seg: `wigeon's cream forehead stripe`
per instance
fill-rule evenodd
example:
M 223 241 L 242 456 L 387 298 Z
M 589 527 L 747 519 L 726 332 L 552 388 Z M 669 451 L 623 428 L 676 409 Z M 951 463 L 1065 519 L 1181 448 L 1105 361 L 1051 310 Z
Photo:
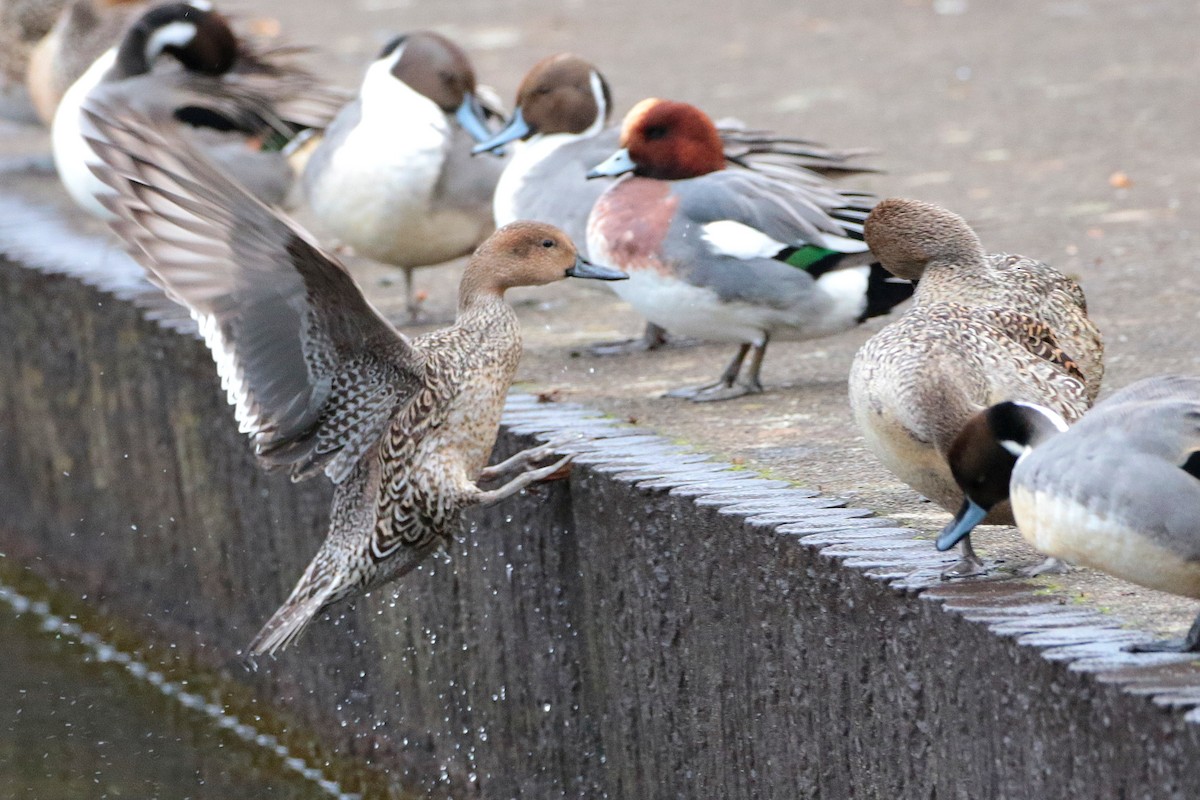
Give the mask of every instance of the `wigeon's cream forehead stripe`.
M 632 107 L 625 117 L 622 128 L 621 143 L 623 145 L 627 144 L 626 140 L 631 130 L 635 128 L 655 106 L 663 101 L 658 98 L 646 98 Z

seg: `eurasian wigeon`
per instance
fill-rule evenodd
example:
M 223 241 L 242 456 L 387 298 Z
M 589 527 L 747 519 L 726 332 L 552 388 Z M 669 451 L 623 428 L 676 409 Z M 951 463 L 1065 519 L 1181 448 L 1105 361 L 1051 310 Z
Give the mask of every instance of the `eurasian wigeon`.
M 492 151 L 520 140 L 502 174 L 494 194 L 493 209 L 497 226 L 519 219 L 539 220 L 559 226 L 586 250 L 586 227 L 591 208 L 607 186 L 602 182 L 586 180 L 587 172 L 619 146 L 620 128 L 608 124 L 614 104 L 609 84 L 595 65 L 571 53 L 560 53 L 541 60 L 525 75 L 518 89 L 515 108 L 507 126 L 475 148 L 476 153 Z M 798 168 L 833 174 L 869 171 L 855 159 L 866 151 L 832 149 L 809 141 L 750 129 L 731 119 L 717 122 L 728 167 L 787 173 Z M 593 346 L 591 352 L 604 355 L 656 348 L 666 341 L 664 330 L 650 322 L 642 339 Z
M 592 208 L 588 228 L 589 251 L 596 260 L 629 272 L 630 280 L 616 292 L 647 319 L 675 334 L 739 344 L 737 354 L 716 382 L 670 393 L 697 401 L 721 400 L 762 391 L 759 373 L 767 344 L 772 337 L 808 339 L 848 330 L 874 315 L 884 314 L 913 293 L 909 282 L 896 280 L 875 263 L 861 236 L 861 222 L 873 203 L 864 195 L 841 191 L 815 173 L 786 180 L 753 170 L 729 170 L 718 129 L 702 110 L 685 103 L 650 98 L 636 105 L 624 119 L 619 150 L 593 169 L 589 176 L 624 176 L 607 188 Z M 744 359 L 753 350 L 752 361 L 739 382 Z

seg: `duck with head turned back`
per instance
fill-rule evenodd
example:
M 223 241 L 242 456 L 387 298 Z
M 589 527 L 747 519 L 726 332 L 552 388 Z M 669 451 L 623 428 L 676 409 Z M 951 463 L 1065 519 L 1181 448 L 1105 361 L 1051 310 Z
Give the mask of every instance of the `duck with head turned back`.
M 56 168 L 65 187 L 80 206 L 99 217 L 107 217 L 103 204 L 94 196 L 105 187 L 91 172 L 92 153 L 84 138 L 96 133 L 85 125 L 80 109 L 89 99 L 115 109 L 131 108 L 161 124 L 177 128 L 188 145 L 201 150 L 266 203 L 282 204 L 292 181 L 292 173 L 281 152 L 263 146 L 271 140 L 289 138 L 301 129 L 322 126 L 331 118 L 342 98 L 339 92 L 326 89 L 313 75 L 286 60 L 288 50 L 256 52 L 233 32 L 225 18 L 203 0 L 161 4 L 144 12 L 123 35 L 119 45 L 108 50 L 70 87 L 57 109 L 51 131 Z
M 469 253 L 494 230 L 490 202 L 504 163 L 500 158 L 472 159 L 471 149 L 476 140 L 490 136 L 488 112 L 479 101 L 474 71 L 464 51 L 445 37 L 427 30 L 393 38 L 367 70 L 358 97 L 340 112 L 305 165 L 303 179 L 304 195 L 317 221 L 331 235 L 363 256 L 404 269 L 409 320 L 416 320 L 420 308 L 412 280 L 415 268 L 443 263 Z
M 518 219 L 535 219 L 562 227 L 576 242 L 585 242 L 588 215 L 607 184 L 585 179 L 588 171 L 619 147 L 620 129 L 608 125 L 613 103 L 609 84 L 595 65 L 571 53 L 560 53 L 541 60 L 530 69 L 519 86 L 514 111 L 506 127 L 475 147 L 474 153 L 493 152 L 515 140 L 522 142 L 509 159 L 496 187 L 492 206 L 497 226 Z M 717 123 L 727 167 L 758 169 L 785 177 L 805 168 L 835 174 L 868 171 L 854 160 L 862 151 L 832 149 L 803 140 L 750 130 L 732 120 Z M 595 355 L 612 355 L 657 348 L 666 342 L 665 330 L 649 322 L 641 339 L 595 345 L 588 350 Z
M 592 208 L 588 229 L 589 251 L 596 260 L 630 272 L 631 280 L 614 290 L 644 317 L 671 332 L 702 339 L 737 343 L 737 354 L 716 382 L 670 393 L 700 402 L 722 400 L 762 391 L 759 374 L 766 347 L 772 337 L 810 339 L 851 329 L 870 317 L 887 312 L 912 294 L 912 285 L 889 276 L 874 261 L 861 237 L 861 222 L 874 202 L 860 195 L 840 191 L 815 174 L 806 181 L 785 181 L 751 170 L 727 170 L 720 135 L 709 118 L 699 108 L 683 103 L 651 99 L 640 102 L 624 119 L 620 149 L 592 170 L 589 176 L 625 176 L 608 187 Z M 752 361 L 739 382 L 744 359 L 753 350 Z
M 1063 419 L 1049 409 L 1031 404 L 1004 402 L 981 411 L 961 430 L 950 452 L 950 466 L 966 498 L 962 510 L 938 537 L 938 549 L 949 549 L 997 504 L 1011 498 L 1012 513 L 1025 539 L 1040 552 L 1093 567 L 1143 586 L 1200 600 L 1200 378 L 1170 375 L 1142 380 L 1106 398 L 1069 429 Z M 1200 615 L 1183 639 L 1133 645 L 1135 651 L 1200 652 Z
M 1020 256 L 986 254 L 976 234 L 959 216 L 933 205 L 912 200 L 890 199 L 879 203 L 865 222 L 865 239 L 889 272 L 918 283 L 912 307 L 860 347 L 850 371 L 850 400 L 855 419 L 870 449 L 901 480 L 948 511 L 957 511 L 964 499 L 947 463 L 951 443 L 978 410 L 1006 399 L 1043 405 L 1067 420 L 1077 420 L 1095 400 L 1103 374 L 1103 348 L 1099 332 L 1088 317 L 1082 291 L 1076 283 L 1048 265 Z M 978 574 L 983 568 L 968 539 L 963 540 L 963 559 L 948 575 Z M 989 524 L 1013 524 L 1009 504 L 1000 502 L 988 515 Z
M 624 274 L 583 261 L 563 232 L 542 223 L 516 222 L 496 232 L 473 253 L 461 282 L 457 321 L 450 327 L 407 339 L 368 303 L 344 267 L 303 232 L 251 197 L 224 174 L 134 113 L 99 107 L 91 118 L 101 137 L 92 143 L 105 165 L 97 171 L 116 193 L 103 196 L 116 218 L 113 228 L 171 297 L 190 309 L 211 351 L 242 431 L 250 434 L 262 465 L 288 468 L 296 481 L 324 472 L 336 486 L 328 536 L 290 596 L 250 644 L 251 654 L 271 653 L 291 642 L 322 609 L 404 575 L 453 533 L 464 508 L 498 501 L 558 471 L 568 460 L 521 473 L 497 489 L 483 490 L 476 482 L 498 478 L 552 454 L 538 447 L 494 467 L 484 467 L 496 439 L 500 415 L 522 349 L 518 319 L 503 297 L 507 288 L 545 284 L 571 277 L 617 280 Z

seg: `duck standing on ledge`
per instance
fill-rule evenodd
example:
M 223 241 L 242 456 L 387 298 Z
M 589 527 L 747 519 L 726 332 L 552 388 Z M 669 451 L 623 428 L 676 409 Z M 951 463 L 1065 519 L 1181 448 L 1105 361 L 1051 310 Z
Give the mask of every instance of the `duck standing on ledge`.
M 477 96 L 475 74 L 465 53 L 455 44 L 437 33 L 421 31 L 393 38 L 367 70 L 358 98 L 342 109 L 306 162 L 303 177 L 304 198 L 323 228 L 360 255 L 404 269 L 409 321 L 418 317 L 420 303 L 414 290 L 413 273 L 419 267 L 439 264 L 468 254 L 494 230 L 490 202 L 505 162 L 497 158 L 475 159 L 470 155 L 474 142 L 491 136 L 486 113 Z
M 630 281 L 613 290 L 647 319 L 673 333 L 740 345 L 734 358 L 716 382 L 669 393 L 699 402 L 721 400 L 763 391 L 759 375 L 767 344 L 773 336 L 805 340 L 844 331 L 885 312 L 912 295 L 912 285 L 894 279 L 874 261 L 861 236 L 861 222 L 874 203 L 861 195 L 841 192 L 817 175 L 787 181 L 751 170 L 726 170 L 724 150 L 717 128 L 699 108 L 683 103 L 648 98 L 634 107 L 624 119 L 619 150 L 590 172 L 589 177 L 625 175 L 602 194 L 591 211 L 588 228 L 589 251 L 594 259 L 630 273 Z M 744 376 L 737 380 L 749 351 L 754 353 Z
M 189 308 L 211 350 L 241 430 L 251 435 L 259 461 L 266 467 L 287 467 L 296 481 L 324 472 L 336 486 L 328 536 L 292 593 L 249 645 L 250 654 L 272 653 L 293 641 L 322 609 L 404 575 L 453 534 L 464 508 L 495 503 L 557 472 L 570 458 L 524 472 L 494 490 L 479 489 L 476 482 L 497 478 L 551 455 L 549 448 L 535 448 L 494 467 L 484 467 L 496 440 L 501 411 L 522 350 L 518 318 L 503 297 L 507 288 L 545 284 L 571 277 L 618 280 L 625 274 L 585 262 L 564 233 L 546 224 L 518 222 L 497 231 L 474 252 L 461 281 L 455 325 L 408 340 L 373 309 L 342 264 L 318 247 L 306 233 L 259 202 L 220 171 L 133 112 L 98 107 L 89 116 L 101 137 L 91 142 L 104 164 L 96 171 L 116 193 L 102 196 L 116 218 L 112 226 L 170 297 Z
M 986 254 L 976 234 L 960 216 L 934 205 L 913 200 L 887 199 L 878 204 L 865 223 L 865 239 L 885 267 L 895 275 L 918 282 L 913 306 L 861 346 L 854 359 L 849 380 L 850 401 L 856 422 L 868 446 L 888 469 L 918 492 L 953 514 L 964 500 L 947 461 L 953 440 L 978 410 L 1006 399 L 1046 406 L 1068 421 L 1078 419 L 1095 401 L 1103 374 L 1103 347 L 1099 331 L 1088 317 L 1083 292 L 1074 281 L 1044 263 L 1018 256 Z M 960 576 L 980 574 L 984 566 L 965 537 L 962 560 L 946 574 Z M 1013 524 L 1010 505 L 1000 502 L 987 517 L 989 524 Z
M 91 172 L 92 152 L 84 137 L 96 135 L 85 126 L 80 108 L 91 99 L 113 109 L 132 108 L 159 124 L 176 126 L 187 146 L 197 147 L 265 203 L 282 204 L 294 177 L 279 148 L 263 147 L 277 139 L 288 139 L 301 129 L 325 126 L 345 99 L 341 93 L 324 87 L 313 75 L 290 62 L 287 48 L 254 53 L 230 28 L 227 21 L 204 0 L 157 5 L 144 13 L 127 31 L 118 46 L 108 50 L 67 91 L 57 109 L 52 127 L 52 143 L 56 168 L 65 187 L 80 207 L 103 218 L 109 215 L 95 195 L 105 187 Z
M 587 181 L 587 172 L 620 146 L 620 128 L 607 126 L 612 107 L 611 89 L 595 65 L 571 53 L 560 53 L 544 59 L 533 66 L 519 85 L 514 112 L 506 127 L 475 147 L 474 153 L 494 151 L 515 140 L 523 140 L 506 165 L 494 193 L 493 209 L 497 226 L 518 219 L 531 219 L 551 223 L 563 229 L 575 242 L 585 242 L 587 221 L 593 205 L 608 186 L 604 181 Z M 870 171 L 853 161 L 862 151 L 835 151 L 807 141 L 751 130 L 733 122 L 716 123 L 728 166 L 774 171 L 785 176 L 798 168 L 820 172 L 847 173 Z M 666 342 L 665 330 L 649 321 L 641 339 L 595 345 L 588 350 L 595 355 L 611 355 L 658 348 Z
M 1013 516 L 1026 541 L 1044 554 L 1088 565 L 1138 585 L 1200 600 L 1200 378 L 1171 375 L 1141 380 L 1102 401 L 1071 428 L 1052 410 L 1032 404 L 1003 402 L 975 415 L 956 439 L 950 453 L 950 467 L 966 497 L 961 511 L 939 536 L 937 546 L 943 550 L 952 547 L 999 503 L 1010 498 Z M 1198 615 L 1184 639 L 1132 645 L 1135 652 L 1200 652 L 1200 619 Z

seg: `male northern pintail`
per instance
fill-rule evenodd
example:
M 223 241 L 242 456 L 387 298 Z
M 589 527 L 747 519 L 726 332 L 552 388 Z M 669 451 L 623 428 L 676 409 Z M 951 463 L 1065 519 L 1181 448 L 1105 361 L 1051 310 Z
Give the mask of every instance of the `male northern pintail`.
M 295 481 L 324 472 L 336 486 L 328 536 L 290 596 L 250 644 L 251 654 L 271 653 L 292 641 L 323 608 L 404 575 L 453 534 L 464 508 L 494 503 L 556 472 L 567 460 L 524 472 L 496 489 L 483 490 L 476 483 L 502 477 L 552 454 L 540 447 L 493 467 L 485 467 L 496 438 L 501 410 L 521 353 L 520 323 L 503 296 L 510 287 L 540 285 L 570 277 L 617 280 L 624 274 L 585 262 L 563 232 L 542 223 L 516 222 L 496 232 L 475 251 L 462 278 L 456 323 L 410 340 L 388 323 L 367 301 L 344 266 L 318 246 L 309 235 L 248 194 L 223 173 L 133 112 L 98 107 L 90 118 L 103 139 L 92 143 L 105 165 L 98 172 L 117 193 L 104 198 L 117 217 L 112 226 L 170 296 L 190 309 L 211 351 L 242 431 L 251 434 L 259 460 L 265 467 L 287 467 Z
M 905 483 L 953 514 L 964 499 L 949 469 L 946 456 L 955 437 L 976 411 L 1005 399 L 1044 405 L 1068 420 L 1078 419 L 1095 400 L 1103 373 L 1103 348 L 1099 332 L 1088 317 L 1083 293 L 1075 282 L 1046 264 L 1015 255 L 986 255 L 978 238 L 962 218 L 938 206 L 911 200 L 889 199 L 877 205 L 865 223 L 865 239 L 884 266 L 896 276 L 919 281 L 911 308 L 861 346 L 850 372 L 850 400 L 856 422 L 874 454 Z M 983 567 L 966 538 L 963 560 L 952 572 L 973 575 Z M 986 520 L 991 524 L 1012 524 L 1012 514 L 1007 502 L 994 507 Z
M 293 63 L 291 49 L 254 52 L 204 0 L 162 4 L 146 11 L 126 32 L 117 47 L 110 48 L 67 91 L 57 109 L 51 131 L 55 164 L 64 186 L 81 207 L 102 218 L 108 213 L 95 195 L 105 189 L 88 166 L 95 161 L 84 137 L 94 134 L 84 124 L 80 109 L 89 100 L 114 109 L 131 108 L 160 124 L 177 126 L 188 146 L 199 148 L 266 203 L 282 203 L 292 182 L 292 172 L 277 146 L 301 129 L 325 125 L 343 100 L 341 93 L 326 89 L 314 75 Z
M 1012 514 L 1025 539 L 1041 553 L 1087 565 L 1148 588 L 1200 599 L 1200 378 L 1171 375 L 1141 380 L 1099 403 L 1071 428 L 1049 408 L 1007 401 L 982 411 L 965 426 L 950 451 L 950 466 L 966 496 L 963 508 L 938 539 L 938 549 L 949 549 L 997 504 L 1011 497 Z M 1139 651 L 1200 651 L 1200 615 L 1184 639 L 1134 646 Z
M 404 269 L 409 317 L 415 319 L 420 305 L 412 285 L 415 268 L 443 263 L 469 253 L 494 230 L 491 202 L 504 162 L 497 158 L 471 158 L 473 143 L 490 135 L 486 111 L 478 99 L 475 74 L 465 53 L 455 44 L 437 33 L 421 31 L 392 39 L 367 70 L 358 97 L 340 112 L 307 162 L 303 179 L 306 201 L 323 228 L 359 254 Z
M 862 195 L 840 191 L 817 175 L 789 181 L 751 170 L 728 170 L 719 132 L 706 114 L 694 106 L 650 98 L 630 111 L 623 124 L 619 150 L 592 170 L 591 176 L 623 176 L 605 190 L 592 209 L 588 229 L 589 251 L 596 260 L 627 271 L 631 279 L 615 291 L 646 319 L 676 334 L 738 344 L 737 354 L 716 382 L 671 393 L 698 401 L 722 400 L 762 391 L 759 374 L 766 347 L 772 337 L 807 339 L 842 332 L 888 310 L 912 294 L 911 283 L 893 280 L 873 259 L 861 236 L 861 223 L 874 201 Z M 739 382 L 743 361 L 752 349 L 751 362 Z
M 475 148 L 475 153 L 493 151 L 520 139 L 495 189 L 493 208 L 497 226 L 518 219 L 532 219 L 552 223 L 567 232 L 576 242 L 585 242 L 588 215 L 608 184 L 586 179 L 587 172 L 619 147 L 621 129 L 608 126 L 613 104 L 609 83 L 592 63 L 568 52 L 545 57 L 528 72 L 518 88 L 515 107 L 508 126 Z M 749 129 L 734 120 L 717 122 L 727 166 L 752 168 L 784 176 L 806 169 L 833 174 L 868 171 L 854 159 L 864 151 L 830 149 L 812 142 Z M 599 355 L 653 349 L 665 342 L 664 330 L 650 322 L 642 339 L 594 346 L 591 350 Z

